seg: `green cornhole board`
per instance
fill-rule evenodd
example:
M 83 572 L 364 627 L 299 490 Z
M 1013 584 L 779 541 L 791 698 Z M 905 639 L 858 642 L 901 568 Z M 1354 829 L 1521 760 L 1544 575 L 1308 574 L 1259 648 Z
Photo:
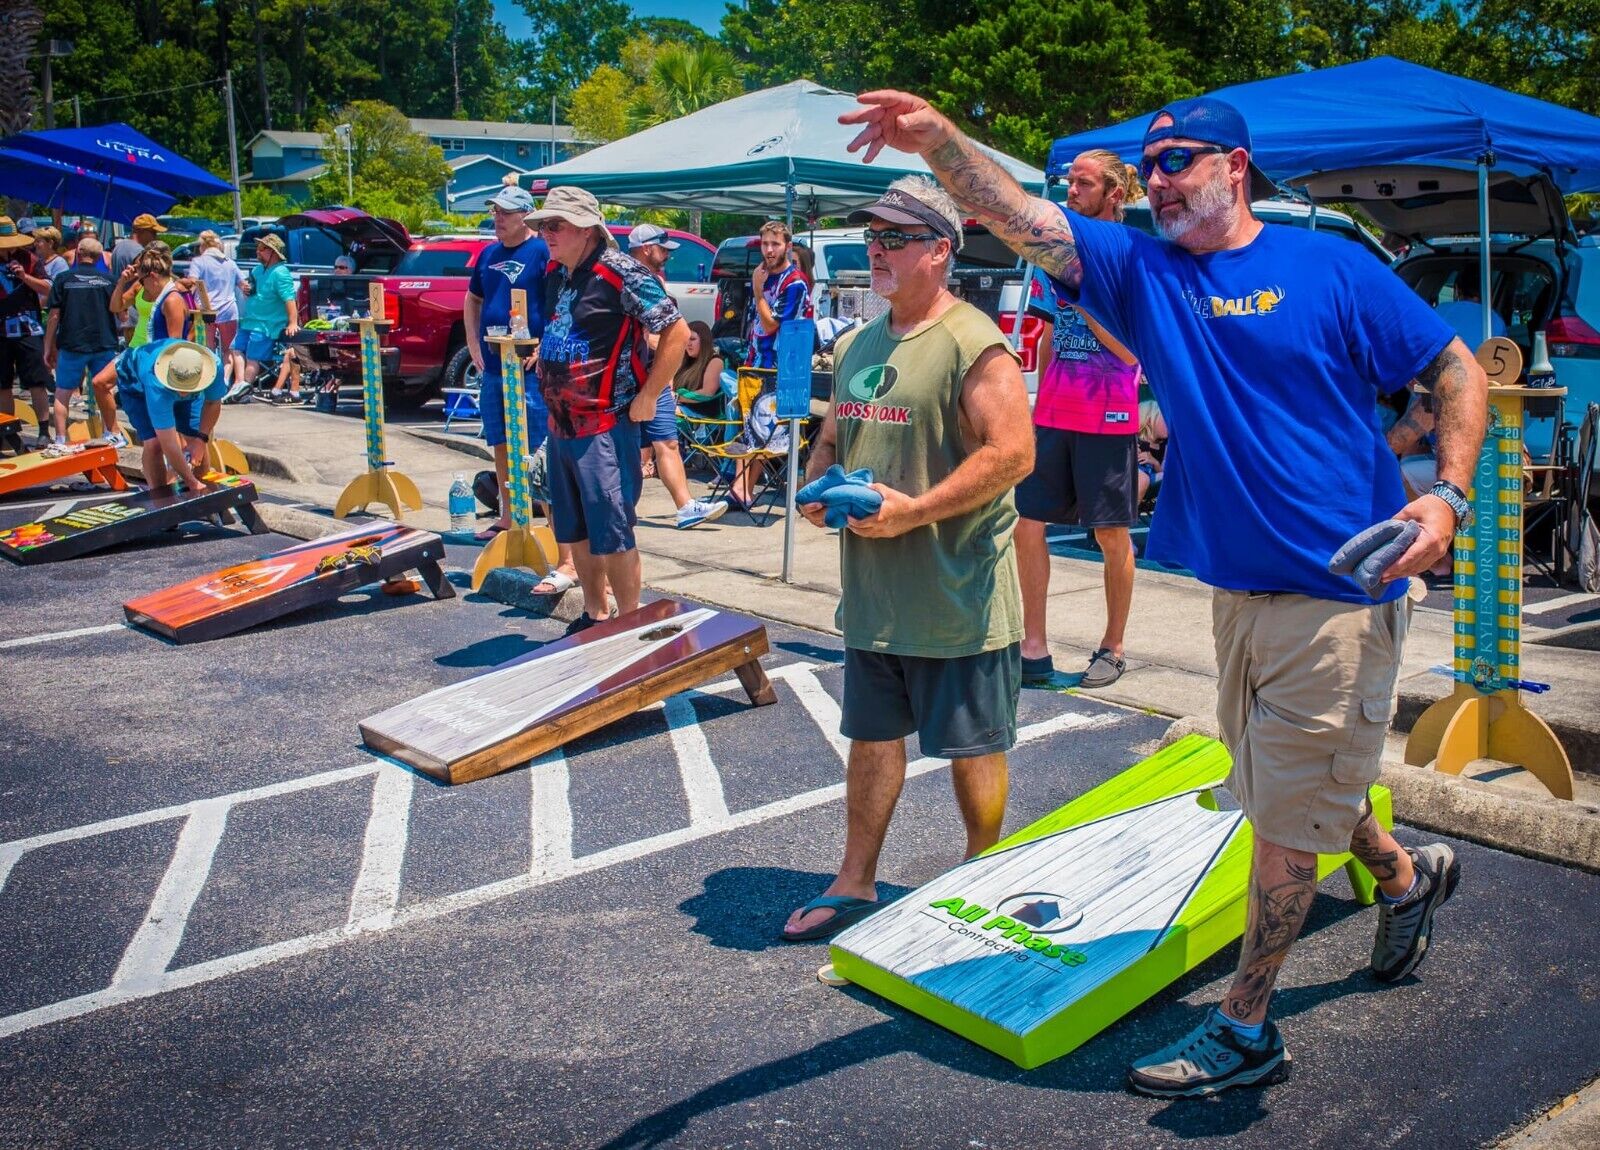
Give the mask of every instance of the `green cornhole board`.
M 1209 789 L 1224 782 L 1231 763 L 1226 749 L 1214 740 L 1195 735 L 1182 739 L 841 933 L 830 948 L 835 973 L 975 1042 L 1027 1069 L 1067 1054 L 1243 934 L 1252 833 L 1241 811 L 1218 811 Z M 1318 858 L 1319 880 L 1344 865 L 1359 900 L 1373 902 L 1374 882 L 1349 853 Z M 1393 826 L 1389 790 L 1373 786 L 1370 799 L 1381 824 Z

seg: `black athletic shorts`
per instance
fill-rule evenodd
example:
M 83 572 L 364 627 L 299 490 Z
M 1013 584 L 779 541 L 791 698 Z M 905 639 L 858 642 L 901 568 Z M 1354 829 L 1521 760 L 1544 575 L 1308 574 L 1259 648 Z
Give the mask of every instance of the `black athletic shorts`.
M 0 387 L 10 388 L 15 380 L 24 389 L 42 388 L 48 391 L 54 388 L 54 379 L 43 358 L 43 336 L 24 336 L 15 338 L 0 338 Z M 47 417 L 41 412 L 41 420 Z
M 1016 741 L 1016 716 L 1021 680 L 1020 643 L 970 656 L 943 658 L 906 656 L 846 648 L 841 723 L 841 734 L 855 741 L 894 741 L 917 732 L 923 755 L 942 758 L 973 758 L 1009 750 Z
M 1036 458 L 1034 471 L 1015 489 L 1016 511 L 1021 517 L 1041 522 L 1078 525 L 1085 527 L 1131 527 L 1138 523 L 1137 436 L 1130 434 L 1097 434 L 1036 426 Z

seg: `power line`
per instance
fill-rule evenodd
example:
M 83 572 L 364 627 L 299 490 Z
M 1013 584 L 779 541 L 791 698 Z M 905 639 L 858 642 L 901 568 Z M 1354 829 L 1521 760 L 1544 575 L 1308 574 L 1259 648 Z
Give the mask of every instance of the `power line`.
M 87 105 L 109 102 L 126 102 L 145 96 L 161 94 L 195 88 L 221 88 L 224 84 L 222 78 L 210 81 L 203 81 L 157 89 L 148 90 L 144 89 L 124 95 L 103 97 L 92 99 L 80 99 L 80 104 Z M 57 99 L 51 102 L 58 105 L 72 101 Z

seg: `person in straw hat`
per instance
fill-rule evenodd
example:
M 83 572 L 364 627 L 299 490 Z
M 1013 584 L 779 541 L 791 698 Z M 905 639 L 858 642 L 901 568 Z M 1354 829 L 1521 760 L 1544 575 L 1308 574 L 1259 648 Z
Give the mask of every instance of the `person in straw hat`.
M 95 385 L 104 386 L 116 380 L 122 413 L 142 440 L 144 477 L 151 487 L 165 485 L 175 476 L 191 492 L 204 487 L 192 467 L 204 459 L 210 432 L 216 423 L 227 388 L 215 353 L 199 344 L 179 339 L 164 339 L 129 350 L 95 376 Z

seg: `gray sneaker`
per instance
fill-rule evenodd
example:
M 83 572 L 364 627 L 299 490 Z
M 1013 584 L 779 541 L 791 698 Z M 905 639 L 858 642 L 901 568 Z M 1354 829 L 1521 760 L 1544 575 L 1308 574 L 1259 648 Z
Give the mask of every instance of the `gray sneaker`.
M 1293 1062 L 1274 1023 L 1267 1021 L 1261 1038 L 1251 1043 L 1220 1019 L 1214 1007 L 1198 1027 L 1176 1042 L 1134 1063 L 1127 1073 L 1127 1085 L 1136 1092 L 1162 1098 L 1200 1097 L 1243 1086 L 1263 1086 L 1283 1082 L 1289 1078 Z
M 1371 969 L 1374 977 L 1383 982 L 1395 982 L 1410 974 L 1425 957 L 1429 944 L 1433 917 L 1439 906 L 1449 899 L 1459 881 L 1459 866 L 1450 847 L 1440 842 L 1408 852 L 1421 879 L 1416 894 L 1398 906 L 1379 902 L 1379 921 L 1372 953 Z
M 1125 660 L 1113 654 L 1109 648 L 1102 647 L 1095 651 L 1077 686 L 1084 689 L 1094 689 L 1109 686 L 1118 681 L 1125 670 Z

